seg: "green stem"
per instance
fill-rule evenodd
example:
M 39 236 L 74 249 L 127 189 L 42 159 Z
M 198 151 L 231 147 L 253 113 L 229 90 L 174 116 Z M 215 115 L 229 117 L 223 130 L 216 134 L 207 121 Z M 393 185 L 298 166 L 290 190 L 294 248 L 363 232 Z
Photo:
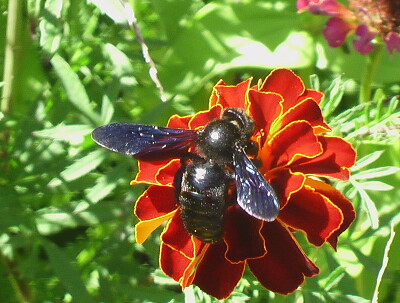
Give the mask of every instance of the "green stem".
M 22 41 L 21 36 L 23 24 L 22 11 L 24 2 L 19 0 L 9 0 L 8 7 L 7 30 L 6 34 L 5 57 L 3 80 L 4 84 L 2 93 L 1 110 L 5 115 L 12 112 L 13 102 L 15 102 L 16 84 L 17 80 L 16 78 L 20 55 L 22 50 L 21 41 Z
M 7 257 L 0 253 L 0 258 L 8 272 L 7 276 L 11 286 L 14 291 L 14 294 L 17 301 L 21 303 L 27 303 L 32 302 L 32 298 L 30 288 L 29 290 L 29 285 L 23 280 L 17 277 L 19 277 L 20 276 L 16 269 L 16 267 L 14 263 L 7 258 Z
M 371 100 L 372 83 L 375 77 L 377 69 L 381 60 L 384 50 L 383 45 L 379 44 L 374 51 L 367 56 L 366 59 L 367 60 L 364 72 L 361 81 L 360 93 L 359 98 L 359 102 L 360 104 Z

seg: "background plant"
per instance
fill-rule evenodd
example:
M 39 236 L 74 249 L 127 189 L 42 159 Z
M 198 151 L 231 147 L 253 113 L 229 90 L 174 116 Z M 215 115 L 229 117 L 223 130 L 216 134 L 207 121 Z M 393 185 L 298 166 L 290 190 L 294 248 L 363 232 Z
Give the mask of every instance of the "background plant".
M 143 190 L 140 186 L 130 187 L 129 183 L 136 171 L 136 164 L 131 158 L 106 151 L 95 146 L 89 135 L 95 127 L 114 121 L 164 125 L 172 113 L 186 114 L 206 108 L 212 86 L 222 77 L 230 85 L 248 77 L 263 78 L 276 66 L 295 69 L 309 85 L 325 92 L 324 112 L 335 135 L 342 136 L 356 147 L 359 157 L 350 182 L 336 184 L 353 201 L 359 213 L 356 221 L 340 239 L 337 254 L 329 246 L 316 249 L 302 242 L 302 246 L 321 269 L 320 275 L 308 280 L 299 290 L 287 297 L 270 293 L 255 282 L 250 274 L 246 275 L 229 301 L 247 299 L 251 302 L 275 301 L 296 302 L 301 298 L 308 302 L 366 302 L 378 297 L 380 302 L 396 302 L 400 299 L 400 255 L 399 195 L 400 113 L 398 104 L 400 55 L 383 53 L 371 82 L 372 99 L 359 104 L 359 84 L 363 77 L 366 60 L 373 60 L 347 47 L 330 49 L 322 36 L 323 17 L 296 13 L 295 1 L 204 1 L 156 0 L 123 2 L 117 1 L 8 0 L 0 2 L 0 28 L 7 29 L 0 38 L 0 64 L 3 71 L 0 146 L 0 242 L 1 262 L 0 297 L 3 302 L 127 302 L 135 301 L 180 302 L 194 298 L 204 303 L 214 300 L 194 287 L 182 293 L 179 286 L 158 270 L 158 237 L 154 236 L 143 246 L 134 243 L 133 228 L 136 219 L 132 213 L 134 202 Z M 143 59 L 142 46 L 129 21 L 139 28 L 155 64 L 164 92 L 160 92 L 149 73 L 150 65 Z M 136 20 L 128 13 L 134 9 Z

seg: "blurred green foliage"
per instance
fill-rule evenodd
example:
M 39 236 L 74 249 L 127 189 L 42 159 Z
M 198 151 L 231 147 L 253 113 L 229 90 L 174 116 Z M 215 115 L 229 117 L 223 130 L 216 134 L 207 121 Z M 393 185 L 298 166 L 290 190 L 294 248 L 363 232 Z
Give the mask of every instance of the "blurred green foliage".
M 136 171 L 135 161 L 128 157 L 100 149 L 89 137 L 95 127 L 114 121 L 164 125 L 170 115 L 191 113 L 207 108 L 211 89 L 220 77 L 232 85 L 250 76 L 263 79 L 275 66 L 295 69 L 308 85 L 325 92 L 324 113 L 334 132 L 350 141 L 357 148 L 359 159 L 350 181 L 335 184 L 354 202 L 358 215 L 357 220 L 339 240 L 338 253 L 329 247 L 315 248 L 309 245 L 302 234 L 297 235 L 302 246 L 321 269 L 320 275 L 308 280 L 298 291 L 288 296 L 276 295 L 262 288 L 248 272 L 228 302 L 302 302 L 370 302 L 374 296 L 381 302 L 400 302 L 400 216 L 399 160 L 400 150 L 399 72 L 400 56 L 384 54 L 371 87 L 373 98 L 369 102 L 358 103 L 359 83 L 365 72 L 365 57 L 348 48 L 330 49 L 321 35 L 324 17 L 296 13 L 295 1 L 267 1 L 133 0 L 129 2 L 135 13 L 136 21 L 155 64 L 168 101 L 162 103 L 159 92 L 149 75 L 149 66 L 143 58 L 141 46 L 134 32 L 127 24 L 126 11 L 121 1 L 8 0 L 0 2 L 0 28 L 9 30 L 0 37 L 0 67 L 4 72 L 2 81 L 2 112 L 0 118 L 0 257 L 0 302 L 181 302 L 195 298 L 199 302 L 214 301 L 194 286 L 182 292 L 178 284 L 163 275 L 158 269 L 159 238 L 156 233 L 142 246 L 135 243 L 133 229 L 136 219 L 133 214 L 134 202 L 145 188 L 128 186 Z M 6 43 L 11 36 L 15 45 L 7 51 Z M 11 72 L 6 71 L 13 62 Z

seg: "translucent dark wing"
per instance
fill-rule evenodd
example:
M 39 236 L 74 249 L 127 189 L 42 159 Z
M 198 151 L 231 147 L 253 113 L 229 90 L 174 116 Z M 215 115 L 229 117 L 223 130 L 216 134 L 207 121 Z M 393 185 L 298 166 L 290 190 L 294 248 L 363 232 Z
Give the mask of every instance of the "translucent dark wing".
M 234 159 L 235 177 L 237 192 L 237 201 L 240 207 L 252 216 L 262 220 L 269 221 L 275 220 L 279 213 L 280 205 L 276 194 L 270 184 L 265 179 L 249 158 L 248 158 L 243 149 L 239 149 L 234 152 Z
M 177 129 L 137 124 L 123 123 L 113 123 L 96 128 L 92 134 L 93 141 L 106 148 L 116 152 L 134 156 L 136 158 L 146 160 L 153 160 L 170 158 L 185 153 L 194 142 L 197 136 L 197 132 L 192 130 L 182 129 Z

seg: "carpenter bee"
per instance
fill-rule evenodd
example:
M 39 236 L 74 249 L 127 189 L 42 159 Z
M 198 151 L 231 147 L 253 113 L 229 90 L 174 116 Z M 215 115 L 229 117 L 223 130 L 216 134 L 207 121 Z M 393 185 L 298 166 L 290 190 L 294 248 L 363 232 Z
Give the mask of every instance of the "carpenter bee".
M 264 178 L 247 154 L 252 149 L 254 154 L 257 144 L 250 139 L 254 131 L 254 121 L 243 110 L 236 108 L 226 108 L 222 114 L 222 118 L 211 121 L 201 130 L 178 129 L 137 124 L 115 123 L 102 126 L 94 130 L 92 134 L 93 140 L 100 145 L 113 151 L 129 155 L 143 161 L 173 158 L 180 158 L 182 165 L 176 174 L 174 184 L 178 203 L 181 208 L 181 216 L 186 230 L 200 240 L 206 243 L 212 243 L 221 240 L 223 233 L 223 227 L 225 211 L 229 204 L 227 200 L 229 188 L 233 182 L 236 186 L 236 200 L 239 206 L 253 217 L 266 221 L 274 221 L 278 214 L 280 206 L 277 196 L 270 184 Z

